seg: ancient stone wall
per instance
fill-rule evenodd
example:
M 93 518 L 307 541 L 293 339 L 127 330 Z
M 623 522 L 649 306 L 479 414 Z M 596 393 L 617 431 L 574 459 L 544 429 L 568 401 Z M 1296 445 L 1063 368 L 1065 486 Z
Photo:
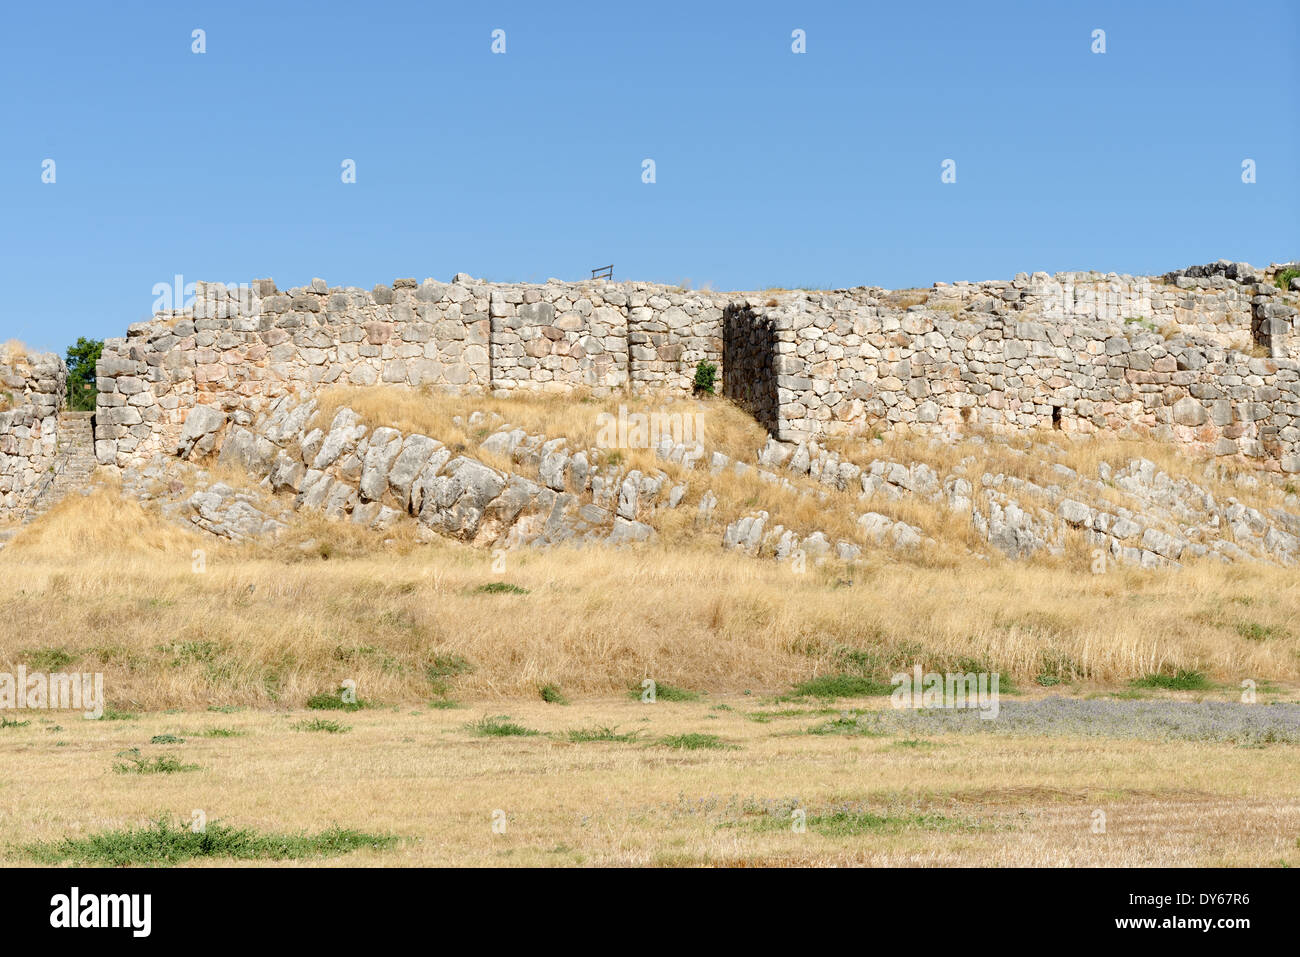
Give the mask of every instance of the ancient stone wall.
M 390 384 L 437 388 L 455 392 L 588 389 L 597 395 L 624 388 L 688 388 L 699 360 L 721 361 L 721 315 L 726 299 L 716 294 L 684 292 L 646 283 L 488 284 L 458 274 L 451 283 L 405 279 L 372 290 L 328 288 L 322 279 L 282 294 L 270 280 L 258 280 L 244 290 L 199 283 L 193 306 L 130 327 L 126 338 L 107 340 L 98 370 L 99 409 L 96 452 L 100 462 L 122 464 L 176 448 L 188 413 L 199 404 L 219 409 L 244 425 L 281 395 L 312 392 L 324 386 Z
M 1047 428 L 1072 432 L 1155 437 L 1221 456 L 1237 456 L 1289 472 L 1300 471 L 1300 363 L 1232 350 L 1192 333 L 1171 336 L 1151 329 L 1151 324 L 1108 320 L 1049 319 L 1033 311 L 951 313 L 921 306 L 900 309 L 868 291 L 836 294 L 812 294 L 752 310 L 775 328 L 780 438 L 794 440 L 820 435 L 903 426 L 927 433 L 975 425 L 996 430 Z
M 41 485 L 56 467 L 58 415 L 65 403 L 67 373 L 62 358 L 53 354 L 25 355 L 0 352 L 0 522 L 16 520 L 39 491 Z
M 1146 435 L 1289 472 L 1300 471 L 1300 336 L 1296 333 L 1297 297 L 1272 286 L 1272 271 L 1220 262 L 1155 278 L 1077 273 L 1019 275 L 1006 282 L 937 284 L 930 290 L 725 293 L 692 292 L 646 283 L 489 284 L 459 274 L 450 282 L 403 280 L 371 290 L 329 288 L 322 279 L 282 294 L 269 279 L 241 291 L 200 284 L 194 306 L 130 328 L 127 338 L 107 341 L 99 370 L 98 460 L 121 465 L 188 443 L 219 441 L 212 423 L 248 425 L 276 399 L 334 384 L 398 384 L 456 391 L 687 390 L 699 360 L 719 363 L 724 390 L 784 440 L 900 426 L 929 432 L 973 426 L 995 429 L 1056 428 L 1067 432 Z M 182 432 L 194 407 L 204 406 L 201 422 Z

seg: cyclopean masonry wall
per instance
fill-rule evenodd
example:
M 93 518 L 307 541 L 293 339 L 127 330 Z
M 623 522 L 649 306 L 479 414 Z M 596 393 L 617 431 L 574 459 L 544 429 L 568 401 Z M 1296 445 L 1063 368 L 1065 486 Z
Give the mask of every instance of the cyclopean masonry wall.
M 458 392 L 688 390 L 698 361 L 719 363 L 724 391 L 784 441 L 888 427 L 936 432 L 968 426 L 1010 430 L 1044 427 L 1075 433 L 1147 435 L 1276 470 L 1300 472 L 1300 339 L 1295 328 L 1297 298 L 1270 285 L 1276 270 L 1220 262 L 1154 278 L 1076 273 L 1020 275 L 1006 282 L 938 284 L 931 290 L 893 292 L 876 288 L 816 292 L 696 293 L 648 283 L 489 284 L 459 274 L 450 282 L 403 280 L 371 290 L 328 288 L 323 280 L 281 294 L 268 279 L 241 293 L 200 283 L 195 306 L 130 328 L 127 338 L 107 341 L 99 369 L 98 459 L 123 465 L 163 452 L 217 449 L 227 421 L 246 426 L 280 396 L 311 393 L 325 385 L 390 383 Z
M 881 289 L 859 289 L 739 302 L 729 307 L 726 327 L 761 340 L 774 339 L 777 420 L 772 431 L 778 439 L 793 441 L 830 434 L 902 427 L 928 433 L 974 425 L 995 430 L 1053 428 L 1069 432 L 1144 435 L 1285 472 L 1300 472 L 1300 378 L 1294 308 L 1261 279 L 1251 283 L 1178 273 L 1167 277 L 1168 291 L 1149 279 L 1080 280 L 1079 274 L 1021 276 L 1012 282 L 938 286 L 922 305 Z M 729 393 L 744 403 L 754 386 L 729 385 Z M 1229 338 L 1252 350 L 1246 353 L 1220 343 Z
M 130 327 L 126 339 L 107 339 L 97 372 L 99 395 L 96 453 L 100 462 L 123 465 L 161 451 L 176 451 L 191 409 L 203 405 L 207 437 L 228 420 L 247 424 L 272 401 L 286 394 L 312 392 L 324 386 L 395 384 L 460 392 L 561 391 L 584 388 L 598 395 L 617 389 L 689 388 L 696 362 L 721 356 L 721 315 L 728 298 L 718 294 L 685 292 L 647 283 L 489 284 L 458 274 L 450 284 L 406 279 L 371 290 L 328 288 L 322 279 L 282 294 L 270 280 L 257 280 L 245 290 L 199 283 L 193 306 Z
M 0 413 L 0 522 L 12 521 L 20 517 L 56 464 L 58 415 L 65 401 L 67 370 L 61 358 L 53 354 L 17 355 L 0 353 L 0 399 L 4 400 Z

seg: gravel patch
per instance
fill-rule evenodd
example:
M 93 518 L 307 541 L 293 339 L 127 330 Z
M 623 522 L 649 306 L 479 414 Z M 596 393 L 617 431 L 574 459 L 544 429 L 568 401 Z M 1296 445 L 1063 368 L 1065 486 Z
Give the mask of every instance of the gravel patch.
M 1282 703 L 1249 705 L 1225 702 L 1188 702 L 1161 700 L 1077 699 L 1054 696 L 1034 701 L 1001 701 L 997 718 L 982 718 L 977 710 L 934 709 L 916 710 L 902 709 L 879 712 L 880 730 L 892 733 L 1000 733 L 1074 736 L 1078 735 L 1144 739 L 1225 742 L 1240 744 L 1300 743 L 1300 704 Z

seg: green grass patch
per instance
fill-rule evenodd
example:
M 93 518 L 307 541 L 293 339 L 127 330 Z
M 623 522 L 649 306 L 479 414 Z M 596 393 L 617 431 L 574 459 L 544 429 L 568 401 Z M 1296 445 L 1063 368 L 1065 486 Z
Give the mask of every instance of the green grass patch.
M 654 701 L 684 702 L 697 701 L 702 696 L 698 692 L 664 683 L 654 682 Z M 638 684 L 629 693 L 629 698 L 641 700 L 645 690 Z
M 529 590 L 520 586 L 505 582 L 498 581 L 482 585 L 474 589 L 475 593 L 492 594 L 509 594 L 524 595 L 529 594 Z
M 491 737 L 536 736 L 542 732 L 514 723 L 506 714 L 496 716 L 485 716 L 478 721 L 465 726 L 467 731 L 478 736 Z
M 19 721 L 17 720 L 11 720 L 6 717 L 0 717 L 0 728 L 24 727 L 30 725 L 30 720 Z
M 470 661 L 456 653 L 436 654 L 432 661 L 426 666 L 425 673 L 433 694 L 440 698 L 449 697 L 453 678 L 473 672 L 476 668 Z
M 544 702 L 563 705 L 569 704 L 569 701 L 557 684 L 548 683 L 540 686 L 539 691 L 540 696 Z
M 368 847 L 385 848 L 395 843 L 397 838 L 336 827 L 318 834 L 263 834 L 212 823 L 201 833 L 160 820 L 147 827 L 109 831 L 87 837 L 29 845 L 26 850 L 36 861 L 46 864 L 73 863 L 114 867 L 176 864 L 200 858 L 226 858 L 240 860 L 283 860 L 335 856 Z
M 112 706 L 106 706 L 99 720 L 115 721 L 124 720 L 134 720 L 138 717 L 137 714 L 120 710 Z
M 688 733 L 679 735 L 662 737 L 657 743 L 658 746 L 678 750 L 738 750 L 737 746 L 723 742 L 717 735 L 702 733 Z
M 185 764 L 174 756 L 165 755 L 152 758 L 144 758 L 127 754 L 125 762 L 114 764 L 112 769 L 118 774 L 164 774 L 179 773 L 200 770 L 199 764 Z
M 369 703 L 359 698 L 351 701 L 345 700 L 344 696 L 349 690 L 341 687 L 337 692 L 323 692 L 312 696 L 306 703 L 307 708 L 313 710 L 339 710 L 349 712 L 354 712 L 369 707 Z
M 318 718 L 297 722 L 291 726 L 294 730 L 306 732 L 320 732 L 336 734 L 345 733 L 351 730 L 350 726 L 343 725 L 336 721 Z
M 1202 672 L 1183 669 L 1179 669 L 1173 673 L 1151 673 L 1135 679 L 1130 683 L 1132 687 L 1137 688 L 1173 690 L 1206 690 L 1211 687 L 1210 683 Z
M 804 819 L 808 831 L 828 837 L 848 837 L 887 833 L 895 833 L 906 830 L 945 831 L 974 830 L 980 827 L 979 823 L 949 817 L 942 814 L 917 812 L 896 814 L 841 810 L 823 814 L 810 814 Z M 766 815 L 760 818 L 742 822 L 753 829 L 767 832 L 791 830 L 793 820 L 773 815 Z
M 890 695 L 894 689 L 892 685 L 866 676 L 843 673 L 817 677 L 796 685 L 785 699 L 810 697 L 826 699 L 870 697 Z
M 186 739 L 172 734 L 161 734 L 151 737 L 150 744 L 184 744 Z
M 208 729 L 197 733 L 199 736 L 211 738 L 231 738 L 244 736 L 246 732 L 242 730 L 219 727 Z
M 872 714 L 859 712 L 843 712 L 831 720 L 809 727 L 806 733 L 814 735 L 837 735 L 878 737 L 884 734 L 879 725 L 879 717 Z
M 1236 630 L 1239 635 L 1247 640 L 1258 641 L 1289 637 L 1288 632 L 1277 626 L 1267 626 L 1253 622 L 1241 622 L 1236 625 Z
M 1300 270 L 1294 269 L 1285 269 L 1278 273 L 1274 281 L 1276 287 L 1284 291 L 1289 291 L 1292 279 L 1300 278 Z
M 48 673 L 60 671 L 68 665 L 77 660 L 76 656 L 62 648 L 27 649 L 21 653 L 25 663 L 30 671 Z
M 624 733 L 619 733 L 616 726 L 597 726 L 592 728 L 574 729 L 566 732 L 566 739 L 573 743 L 612 742 L 631 743 L 636 742 L 641 733 L 640 729 Z

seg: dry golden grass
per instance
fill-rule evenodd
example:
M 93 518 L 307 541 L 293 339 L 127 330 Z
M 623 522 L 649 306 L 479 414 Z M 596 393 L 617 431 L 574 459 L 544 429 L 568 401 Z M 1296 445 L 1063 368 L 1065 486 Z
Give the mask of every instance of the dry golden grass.
M 589 394 L 561 395 L 534 393 L 508 397 L 448 395 L 434 390 L 377 386 L 366 388 L 332 388 L 321 393 L 314 424 L 325 427 L 341 407 L 351 407 L 370 427 L 389 426 L 405 433 L 422 433 L 473 452 L 495 429 L 471 429 L 463 423 L 473 411 L 500 414 L 509 425 L 551 438 L 566 437 L 572 450 L 598 448 L 603 413 L 617 417 L 621 406 L 629 412 L 693 415 L 707 447 L 751 463 L 766 439 L 765 431 L 753 418 L 724 398 L 692 398 L 679 393 L 593 397 Z M 653 449 L 608 449 L 609 454 L 619 453 L 618 462 L 645 471 L 668 466 L 656 458 Z
M 66 500 L 0 551 L 0 617 L 20 624 L 0 637 L 0 670 L 12 671 L 38 650 L 61 649 L 79 670 L 104 671 L 109 700 L 117 708 L 151 710 L 233 703 L 262 707 L 295 706 L 351 677 L 364 698 L 386 704 L 419 703 L 435 693 L 426 668 L 439 656 L 460 655 L 475 669 L 451 681 L 450 695 L 466 699 L 531 698 L 541 683 L 555 682 L 573 697 L 618 693 L 646 678 L 707 692 L 784 691 L 798 681 L 843 670 L 846 651 L 881 676 L 916 663 L 939 669 L 976 661 L 1029 687 L 1044 670 L 1061 670 L 1082 688 L 1111 686 L 1155 671 L 1198 670 L 1232 691 L 1244 677 L 1292 684 L 1300 678 L 1300 584 L 1292 571 L 1250 566 L 1192 566 L 1175 573 L 1115 569 L 1099 576 L 1061 566 L 953 559 L 946 567 L 899 562 L 880 552 L 852 571 L 832 565 L 798 574 L 785 565 L 724 553 L 713 544 L 511 553 L 505 573 L 492 570 L 493 555 L 444 540 L 421 546 L 408 534 L 383 535 L 314 517 L 274 546 L 226 546 L 171 525 L 107 490 Z M 483 594 L 481 587 L 500 580 L 527 590 L 526 594 Z M 205 571 L 194 572 L 195 548 L 204 550 Z
M 697 703 L 581 702 L 569 707 L 517 702 L 507 708 L 513 721 L 547 735 L 521 738 L 477 738 L 464 726 L 496 710 L 391 710 L 332 715 L 351 730 L 338 735 L 293 730 L 308 713 L 186 713 L 94 722 L 73 716 L 33 717 L 29 726 L 0 728 L 0 864 L 31 865 L 26 846 L 145 824 L 161 815 L 187 825 L 195 808 L 213 822 L 271 832 L 315 832 L 334 824 L 400 838 L 397 846 L 281 865 L 402 866 L 1272 866 L 1300 864 L 1300 766 L 1282 746 L 1243 748 L 1225 744 L 938 734 L 919 747 L 903 747 L 897 737 L 853 738 L 800 734 L 822 719 L 811 714 L 756 723 L 753 699 L 737 696 Z M 810 817 L 845 806 L 901 819 L 903 825 L 847 835 L 791 829 L 790 807 L 803 808 Z M 166 754 L 199 766 L 195 771 L 147 776 L 112 774 L 117 753 L 131 747 L 148 757 Z M 679 751 L 653 745 L 665 735 L 712 733 L 735 749 Z M 636 742 L 569 743 L 567 731 L 602 726 L 641 732 Z M 163 732 L 183 737 L 184 744 L 151 745 L 150 738 Z M 1106 833 L 1092 832 L 1096 810 L 1106 812 Z M 241 736 L 213 738 L 202 733 L 220 727 Z M 491 829 L 497 811 L 505 816 L 505 833 Z M 197 865 L 241 866 L 221 858 Z
M 24 343 L 17 339 L 12 338 L 0 344 L 0 361 L 12 362 L 27 357 L 30 353 L 29 347 Z
M 232 546 L 170 524 L 109 488 L 66 500 L 0 552 L 0 643 L 0 672 L 59 659 L 62 671 L 102 671 L 110 707 L 139 717 L 91 723 L 67 712 L 5 715 L 30 724 L 0 727 L 0 863 L 31 864 L 26 845 L 141 825 L 163 814 L 185 823 L 197 807 L 212 821 L 270 832 L 318 831 L 335 824 L 401 838 L 397 846 L 324 860 L 331 865 L 1082 866 L 1300 864 L 1300 772 L 1291 747 L 950 733 L 907 747 L 901 739 L 801 734 L 825 717 L 826 705 L 765 702 L 808 678 L 860 670 L 881 679 L 902 668 L 998 670 L 1025 694 L 1043 672 L 1065 679 L 1049 690 L 1083 695 L 1155 672 L 1204 671 L 1213 687 L 1186 697 L 1236 701 L 1242 678 L 1259 681 L 1264 702 L 1294 695 L 1300 679 L 1300 584 L 1293 571 L 1252 566 L 1190 566 L 1176 573 L 1115 569 L 1093 576 L 1080 556 L 1021 565 L 965 555 L 960 534 L 918 502 L 892 504 L 942 541 L 915 560 L 872 550 L 862 566 L 807 570 L 722 552 L 683 508 L 655 546 L 511 553 L 502 572 L 488 553 L 442 540 L 420 545 L 409 527 L 382 535 L 303 512 L 278 543 Z M 595 413 L 607 405 L 489 399 L 407 406 L 380 390 L 345 400 L 370 420 L 476 447 L 484 435 L 456 433 L 450 416 L 494 407 L 519 428 L 594 442 Z M 965 455 L 1043 481 L 1053 460 L 1084 470 L 1103 460 L 1124 464 L 1133 449 L 1061 444 L 1058 455 L 1017 456 L 1009 446 L 955 448 L 896 438 L 851 453 L 949 467 Z M 713 486 L 722 499 L 827 530 L 829 512 L 850 510 L 845 492 L 820 507 L 748 476 L 696 474 L 691 496 Z M 759 811 L 790 805 L 814 815 L 847 805 L 904 822 L 862 834 L 797 833 Z M 726 402 L 706 403 L 719 422 L 707 440 L 748 461 L 763 439 Z M 198 765 L 198 771 L 143 776 L 112 773 L 119 752 L 132 748 Z M 366 710 L 303 712 L 307 699 L 353 680 Z M 702 693 L 700 701 L 642 704 L 627 695 L 644 678 Z M 514 738 L 476 737 L 465 725 L 502 712 L 541 735 Z M 731 750 L 675 750 L 655 745 L 662 736 L 716 734 Z M 638 733 L 637 741 L 572 743 L 566 732 L 601 727 Z M 342 735 L 294 730 L 304 718 L 325 716 L 349 728 Z M 1174 474 L 1195 466 L 1146 446 L 1143 453 Z M 543 704 L 539 687 L 555 683 L 573 704 Z M 1095 810 L 1107 812 L 1107 833 L 1092 833 Z M 506 833 L 491 829 L 494 811 L 506 813 Z M 522 593 L 484 593 L 496 581 Z M 152 745 L 160 733 L 186 741 Z
M 322 393 L 314 423 L 325 428 L 342 406 L 351 407 L 371 427 L 384 426 L 434 436 L 458 452 L 473 455 L 504 471 L 520 471 L 520 465 L 478 447 L 497 427 L 470 428 L 466 423 L 473 411 L 496 412 L 511 425 L 548 438 L 567 437 L 570 450 L 597 448 L 602 414 L 654 412 L 699 416 L 706 450 L 723 452 L 735 461 L 752 465 L 768 434 L 749 415 L 726 399 L 689 399 L 678 394 L 604 397 L 528 394 L 506 397 L 467 397 L 388 386 L 332 389 Z M 1043 486 L 1069 484 L 1053 467 L 1061 464 L 1094 481 L 1103 462 L 1118 471 L 1137 458 L 1147 458 L 1175 478 L 1186 478 L 1210 490 L 1220 501 L 1232 497 L 1256 508 L 1281 507 L 1286 493 L 1275 483 L 1256 481 L 1248 468 L 1206 478 L 1205 461 L 1170 444 L 1157 441 L 1075 437 L 1047 429 L 1015 436 L 970 429 L 956 441 L 932 439 L 900 429 L 888 432 L 869 429 L 867 435 L 831 436 L 821 445 L 865 469 L 878 460 L 929 464 L 941 479 L 959 469 L 976 486 L 984 472 L 1008 474 Z M 781 524 L 803 536 L 821 530 L 830 538 L 866 545 L 855 519 L 869 509 L 916 526 L 944 547 L 919 549 L 910 561 L 947 568 L 971 551 L 988 552 L 966 515 L 923 497 L 861 499 L 856 485 L 841 492 L 786 473 L 799 489 L 793 491 L 763 480 L 753 469 L 741 473 L 729 467 L 717 476 L 659 460 L 652 449 L 598 449 L 597 464 L 666 472 L 673 483 L 685 482 L 690 487 L 682 509 L 656 517 L 660 534 L 669 544 L 688 544 L 701 536 L 693 508 L 707 488 L 718 498 L 717 525 L 706 532 L 720 535 L 724 523 L 746 514 L 768 511 L 771 526 Z M 1064 558 L 1043 560 L 1082 571 L 1088 569 L 1092 549 L 1078 532 L 1068 533 Z M 1117 491 L 1103 495 L 1117 505 L 1134 505 Z
M 1284 507 L 1285 491 L 1281 485 L 1249 467 L 1221 462 L 1213 475 L 1206 476 L 1205 468 L 1210 459 L 1169 443 L 1148 439 L 1073 436 L 1044 428 L 1031 433 L 1003 434 L 968 427 L 955 441 L 939 441 L 898 430 L 877 433 L 878 438 L 847 435 L 831 437 L 821 444 L 845 459 L 865 467 L 880 459 L 909 464 L 924 462 L 942 478 L 961 466 L 967 479 L 977 485 L 982 473 L 1002 473 L 1045 486 L 1070 484 L 1054 467 L 1061 464 L 1088 480 L 1099 480 L 1099 468 L 1104 462 L 1117 472 L 1136 459 L 1147 459 L 1175 479 L 1186 479 L 1211 492 L 1220 502 L 1232 497 L 1255 508 Z

